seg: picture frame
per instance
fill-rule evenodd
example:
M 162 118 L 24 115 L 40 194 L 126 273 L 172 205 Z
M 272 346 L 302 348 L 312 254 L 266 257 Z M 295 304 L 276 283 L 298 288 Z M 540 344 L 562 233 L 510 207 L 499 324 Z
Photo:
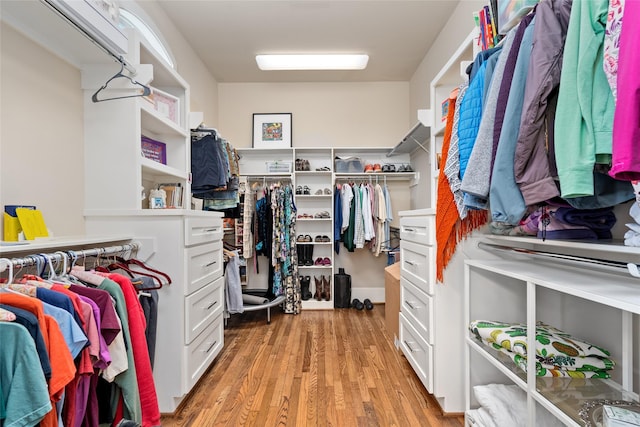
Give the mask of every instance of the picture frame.
M 292 148 L 292 113 L 253 113 L 253 148 L 266 149 L 271 149 Z

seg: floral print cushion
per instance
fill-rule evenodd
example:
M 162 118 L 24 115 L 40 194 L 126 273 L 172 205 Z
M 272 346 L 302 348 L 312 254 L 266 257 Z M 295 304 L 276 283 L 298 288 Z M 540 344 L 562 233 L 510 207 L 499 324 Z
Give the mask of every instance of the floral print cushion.
M 607 371 L 615 367 L 615 362 L 609 358 L 609 351 L 593 344 L 577 339 L 554 327 L 538 322 L 536 329 L 536 368 L 538 376 L 564 376 L 578 378 L 589 378 L 593 377 L 610 378 Z M 472 321 L 469 328 L 474 335 L 485 344 L 509 356 L 514 362 L 518 366 L 526 372 L 527 350 L 527 326 L 523 324 L 514 324 L 484 320 Z

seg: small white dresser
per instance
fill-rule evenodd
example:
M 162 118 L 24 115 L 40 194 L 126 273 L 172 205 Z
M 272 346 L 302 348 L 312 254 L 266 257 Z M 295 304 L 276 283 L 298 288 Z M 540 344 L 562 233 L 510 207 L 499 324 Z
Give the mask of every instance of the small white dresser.
M 399 346 L 426 388 L 430 393 L 434 393 L 434 359 L 433 355 L 435 342 L 434 325 L 434 311 L 435 261 L 435 210 L 431 209 L 400 211 L 400 232 L 401 240 L 400 247 L 401 259 L 399 333 Z

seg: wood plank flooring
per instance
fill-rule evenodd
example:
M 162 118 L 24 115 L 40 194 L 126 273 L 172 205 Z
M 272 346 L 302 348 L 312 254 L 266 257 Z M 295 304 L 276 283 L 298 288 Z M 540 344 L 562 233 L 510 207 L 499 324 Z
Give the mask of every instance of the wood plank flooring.
M 189 426 L 199 427 L 216 426 L 393 426 L 460 427 L 465 424 L 462 416 L 443 416 L 435 400 L 427 393 L 405 358 L 393 345 L 384 324 L 384 305 L 380 304 L 372 310 L 339 309 L 332 311 L 304 311 L 298 315 L 283 314 L 279 308 L 272 309 L 272 323 L 266 324 L 266 312 L 252 312 L 232 316 L 225 331 L 225 347 L 176 414 L 162 416 L 162 425 L 166 427 Z

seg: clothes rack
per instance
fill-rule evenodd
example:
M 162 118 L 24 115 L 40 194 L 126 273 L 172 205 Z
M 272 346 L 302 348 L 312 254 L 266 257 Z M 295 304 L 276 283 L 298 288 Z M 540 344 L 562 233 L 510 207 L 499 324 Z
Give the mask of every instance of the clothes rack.
M 138 243 L 134 242 L 128 244 L 88 249 L 81 250 L 57 251 L 54 253 L 45 254 L 41 253 L 25 256 L 21 258 L 0 258 L 4 261 L 0 267 L 0 273 L 4 272 L 7 268 L 35 266 L 39 266 L 43 261 L 49 263 L 73 263 L 81 258 L 85 259 L 89 257 L 99 257 L 115 255 L 121 255 L 129 253 L 135 253 L 140 247 Z

